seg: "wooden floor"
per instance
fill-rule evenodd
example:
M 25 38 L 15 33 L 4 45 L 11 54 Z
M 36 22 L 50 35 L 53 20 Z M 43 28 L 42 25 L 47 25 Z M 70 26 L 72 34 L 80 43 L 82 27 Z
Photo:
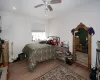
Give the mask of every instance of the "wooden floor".
M 78 66 L 79 65 L 74 64 L 70 66 L 64 63 L 64 62 L 57 59 L 53 60 L 50 60 L 42 62 L 37 64 L 36 69 L 35 67 L 34 72 L 29 72 L 28 69 L 28 65 L 26 60 L 14 63 L 12 63 L 9 65 L 10 75 L 10 79 L 8 80 L 33 80 L 38 77 L 51 70 L 57 66 L 62 65 L 60 64 L 65 64 L 63 65 L 67 66 L 73 71 L 82 76 L 88 80 L 89 80 L 89 71 L 85 69 Z
M 88 54 L 86 53 L 81 52 L 77 51 L 76 50 L 76 54 L 75 52 L 77 58 L 76 61 L 78 63 L 81 65 L 83 65 L 83 66 L 88 68 Z

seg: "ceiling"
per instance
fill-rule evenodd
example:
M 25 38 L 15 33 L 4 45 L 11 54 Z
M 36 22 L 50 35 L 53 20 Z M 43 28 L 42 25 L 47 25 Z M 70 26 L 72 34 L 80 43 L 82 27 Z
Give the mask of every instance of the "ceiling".
M 66 11 L 73 8 L 81 5 L 86 4 L 92 1 L 96 1 L 94 0 L 62 0 L 62 3 L 60 4 L 51 4 L 52 8 L 53 6 L 53 10 L 51 13 L 49 10 L 48 15 L 49 16 L 45 17 L 44 6 L 38 8 L 34 8 L 35 5 L 43 3 L 43 1 L 41 0 L 0 0 L 0 10 L 5 11 L 15 12 L 23 14 L 25 14 L 29 15 L 34 16 L 45 19 L 49 18 L 50 19 L 55 17 L 64 11 Z M 14 6 L 16 9 L 15 11 L 13 8 Z

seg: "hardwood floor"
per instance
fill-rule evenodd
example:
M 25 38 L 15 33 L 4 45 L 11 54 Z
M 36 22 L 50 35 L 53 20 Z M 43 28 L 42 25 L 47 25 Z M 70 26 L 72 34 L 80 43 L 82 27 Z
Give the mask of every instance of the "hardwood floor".
M 77 66 L 76 64 L 71 65 L 71 66 L 64 63 L 64 62 L 57 59 L 53 60 L 50 60 L 39 63 L 38 63 L 33 72 L 29 72 L 28 69 L 28 65 L 26 60 L 14 63 L 12 63 L 9 65 L 10 75 L 10 79 L 8 80 L 33 80 L 38 77 L 49 71 L 58 66 L 62 64 L 65 64 L 63 65 L 67 66 L 73 71 L 82 76 L 88 80 L 89 80 L 89 71 L 85 69 L 80 67 L 81 66 Z
M 77 51 L 76 51 L 75 55 L 76 53 L 76 62 L 80 64 L 80 65 L 84 65 L 83 66 L 88 68 L 88 54 L 86 53 L 81 52 Z

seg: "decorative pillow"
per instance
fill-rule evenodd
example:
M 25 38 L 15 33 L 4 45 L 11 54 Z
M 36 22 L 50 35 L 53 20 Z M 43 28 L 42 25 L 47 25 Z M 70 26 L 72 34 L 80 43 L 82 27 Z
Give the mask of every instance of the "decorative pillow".
M 52 45 L 52 42 L 51 44 L 52 40 L 48 40 L 47 43 L 48 44 Z
M 60 37 L 54 36 L 48 36 L 47 38 L 47 42 L 49 40 L 56 40 L 57 44 L 57 46 L 60 42 Z
M 56 40 L 52 40 L 51 43 L 52 45 L 56 45 L 57 43 L 57 41 Z

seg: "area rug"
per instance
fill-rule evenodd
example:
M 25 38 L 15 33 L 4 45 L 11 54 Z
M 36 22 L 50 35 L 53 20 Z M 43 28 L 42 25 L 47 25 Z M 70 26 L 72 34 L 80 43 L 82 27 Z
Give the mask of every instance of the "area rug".
M 34 80 L 86 80 L 86 79 L 76 73 L 71 70 L 65 65 L 61 65 L 57 67 L 43 75 L 36 79 Z

